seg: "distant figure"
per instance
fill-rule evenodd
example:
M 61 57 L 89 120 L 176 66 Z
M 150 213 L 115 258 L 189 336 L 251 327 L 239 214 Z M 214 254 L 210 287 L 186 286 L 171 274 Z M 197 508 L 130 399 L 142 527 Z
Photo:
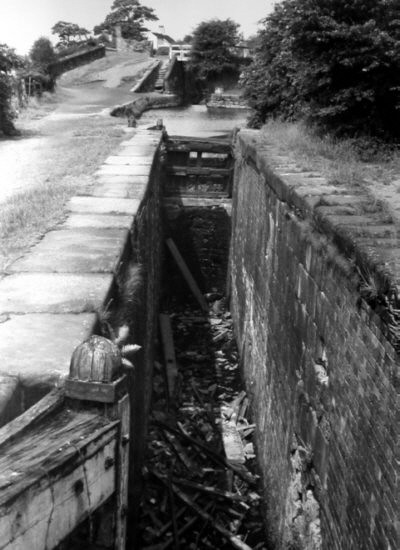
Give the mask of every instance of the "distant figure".
M 128 116 L 128 127 L 133 128 L 135 128 L 137 125 L 137 123 L 135 115 L 133 113 L 129 113 Z

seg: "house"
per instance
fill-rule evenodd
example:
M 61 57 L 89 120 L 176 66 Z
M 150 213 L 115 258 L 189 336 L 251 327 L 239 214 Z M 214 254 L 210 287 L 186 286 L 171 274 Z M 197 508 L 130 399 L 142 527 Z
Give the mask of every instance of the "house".
M 168 48 L 175 43 L 174 39 L 165 33 L 165 28 L 162 26 L 160 26 L 158 31 L 147 31 L 145 34 L 147 39 L 151 42 L 153 46 L 153 50 L 156 51 L 160 48 Z

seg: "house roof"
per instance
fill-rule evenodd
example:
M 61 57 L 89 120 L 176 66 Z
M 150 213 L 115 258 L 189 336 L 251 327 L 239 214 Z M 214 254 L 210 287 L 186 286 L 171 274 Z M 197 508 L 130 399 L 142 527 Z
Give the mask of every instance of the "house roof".
M 156 32 L 151 31 L 151 35 L 152 34 L 158 38 L 161 39 L 161 38 L 164 39 L 172 44 L 176 43 L 175 42 L 175 40 L 173 38 L 168 35 L 162 33 Z

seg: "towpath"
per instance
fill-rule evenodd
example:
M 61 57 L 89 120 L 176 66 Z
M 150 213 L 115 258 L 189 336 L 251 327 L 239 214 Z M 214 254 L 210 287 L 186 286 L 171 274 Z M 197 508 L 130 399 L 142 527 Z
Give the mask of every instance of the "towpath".
M 23 133 L 20 138 L 8 140 L 0 140 L 0 205 L 16 194 L 46 182 L 50 182 L 56 185 L 66 178 L 88 177 L 124 136 L 125 121 L 109 117 L 109 109 L 117 104 L 128 101 L 132 96 L 129 91 L 133 84 L 153 60 L 143 53 L 131 54 L 108 53 L 107 57 L 71 71 L 61 77 L 55 94 L 48 101 L 36 106 L 31 106 L 16 123 Z

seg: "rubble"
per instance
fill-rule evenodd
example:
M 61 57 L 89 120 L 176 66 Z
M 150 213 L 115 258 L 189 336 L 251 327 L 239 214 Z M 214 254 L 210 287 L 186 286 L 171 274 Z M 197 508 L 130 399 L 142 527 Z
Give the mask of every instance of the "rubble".
M 155 365 L 153 404 L 149 430 L 146 465 L 143 473 L 145 487 L 141 507 L 139 546 L 142 550 L 161 550 L 169 548 L 182 550 L 213 549 L 266 550 L 265 533 L 261 511 L 261 499 L 256 472 L 254 445 L 252 439 L 255 426 L 250 419 L 249 400 L 241 385 L 238 354 L 232 331 L 232 320 L 223 296 L 216 294 L 205 295 L 210 305 L 208 312 L 192 307 L 169 303 L 170 311 L 163 311 L 164 326 L 171 322 L 177 371 L 172 395 L 168 390 L 169 369 L 168 358 L 159 357 Z

